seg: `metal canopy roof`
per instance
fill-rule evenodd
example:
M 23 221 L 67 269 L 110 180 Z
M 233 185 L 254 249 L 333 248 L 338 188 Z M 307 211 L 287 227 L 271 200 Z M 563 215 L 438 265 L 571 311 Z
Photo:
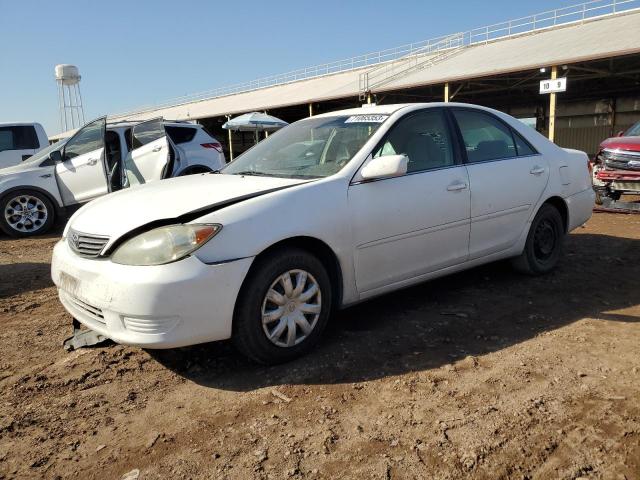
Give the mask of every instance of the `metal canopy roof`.
M 373 93 L 419 86 L 426 86 L 533 69 L 546 66 L 567 64 L 640 53 L 640 10 L 624 12 L 510 36 L 504 39 L 489 40 L 484 43 L 476 43 L 463 48 L 439 62 L 386 83 L 378 89 L 372 88 Z M 140 120 L 161 116 L 181 120 L 191 120 L 263 110 L 348 97 L 357 97 L 360 90 L 360 75 L 372 69 L 371 65 L 362 68 L 215 98 L 150 109 L 109 117 L 109 122 L 133 117 Z M 397 64 L 410 59 L 397 59 L 390 61 Z M 65 136 L 61 134 L 51 138 Z
M 537 32 L 468 47 L 441 62 L 385 85 L 380 91 L 392 90 L 421 85 L 428 85 L 519 71 L 553 65 L 567 64 L 640 52 L 640 11 Z M 137 114 L 136 118 L 150 118 L 160 116 L 178 119 L 198 119 L 321 101 L 359 95 L 359 75 L 371 67 L 365 68 L 222 97 L 152 110 Z

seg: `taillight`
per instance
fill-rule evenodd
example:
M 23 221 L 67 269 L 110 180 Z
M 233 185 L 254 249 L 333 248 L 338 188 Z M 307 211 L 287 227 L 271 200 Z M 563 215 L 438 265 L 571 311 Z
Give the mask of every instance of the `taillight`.
M 212 148 L 216 150 L 220 153 L 222 153 L 222 147 L 220 143 L 218 142 L 213 142 L 209 143 L 205 143 L 201 144 L 202 147 L 207 148 Z

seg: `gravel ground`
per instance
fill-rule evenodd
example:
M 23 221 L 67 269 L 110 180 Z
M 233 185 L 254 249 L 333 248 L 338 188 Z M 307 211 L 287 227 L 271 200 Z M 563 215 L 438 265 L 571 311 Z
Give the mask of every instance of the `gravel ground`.
M 49 275 L 50 252 L 58 236 L 25 240 L 0 239 L 0 479 L 25 478 L 138 479 L 365 478 L 577 479 L 581 478 L 640 479 L 640 336 L 640 215 L 600 214 L 568 238 L 565 257 L 557 271 L 543 278 L 527 278 L 512 272 L 506 263 L 498 263 L 407 289 L 346 310 L 335 318 L 323 343 L 311 355 L 278 367 L 261 367 L 246 361 L 225 342 L 169 351 L 148 351 L 113 344 L 66 353 L 60 344 L 70 333 L 70 319 L 58 302 Z

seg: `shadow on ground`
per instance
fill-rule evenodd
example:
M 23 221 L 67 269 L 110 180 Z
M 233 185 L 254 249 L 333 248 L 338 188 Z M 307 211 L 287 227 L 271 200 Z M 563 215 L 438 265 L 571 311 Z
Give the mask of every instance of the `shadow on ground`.
M 49 263 L 15 263 L 13 264 L 0 264 L 0 299 L 9 297 L 49 287 L 53 285 L 50 273 L 51 268 Z
M 592 318 L 607 321 L 638 322 L 640 318 L 617 311 L 640 303 L 640 291 L 637 287 L 640 258 L 640 240 L 601 235 L 581 234 L 568 237 L 563 261 L 556 271 L 546 276 L 534 278 L 514 273 L 506 262 L 492 264 L 399 291 L 342 311 L 333 320 L 324 339 L 314 352 L 291 363 L 273 367 L 258 366 L 246 360 L 226 342 L 208 344 L 181 349 L 149 352 L 158 362 L 182 376 L 204 386 L 240 391 L 281 384 L 326 384 L 363 381 L 410 372 L 436 368 L 469 355 L 477 356 L 502 349 L 583 318 Z

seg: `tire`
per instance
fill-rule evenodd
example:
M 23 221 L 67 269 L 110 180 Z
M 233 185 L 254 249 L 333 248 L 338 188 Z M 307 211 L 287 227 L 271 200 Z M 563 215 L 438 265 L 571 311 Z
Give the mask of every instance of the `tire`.
M 47 233 L 54 223 L 55 215 L 54 207 L 48 197 L 44 194 L 38 191 L 25 189 L 23 190 L 14 191 L 0 199 L 0 229 L 10 236 L 17 238 L 22 238 Z M 29 217 L 24 217 L 16 207 L 21 207 L 30 209 Z
M 595 193 L 595 204 L 598 205 L 602 205 L 603 203 L 603 199 L 602 201 L 603 194 L 601 190 L 599 189 L 594 189 Z
M 278 250 L 259 260 L 251 269 L 238 297 L 234 314 L 232 340 L 239 351 L 254 361 L 264 364 L 276 364 L 286 362 L 305 354 L 317 344 L 328 321 L 332 307 L 332 292 L 330 279 L 326 269 L 319 259 L 306 251 L 297 247 Z M 287 275 L 291 283 L 288 296 L 283 279 Z M 300 314 L 306 322 L 305 328 L 301 328 Z M 306 273 L 305 284 L 297 283 L 304 278 L 302 272 Z M 263 315 L 271 320 L 263 322 Z M 309 296 L 316 287 L 317 292 Z M 301 310 L 300 305 L 306 305 Z
M 511 261 L 516 270 L 529 275 L 542 275 L 554 270 L 561 256 L 565 235 L 565 230 L 562 218 L 557 208 L 550 204 L 543 204 L 532 222 L 522 254 Z

